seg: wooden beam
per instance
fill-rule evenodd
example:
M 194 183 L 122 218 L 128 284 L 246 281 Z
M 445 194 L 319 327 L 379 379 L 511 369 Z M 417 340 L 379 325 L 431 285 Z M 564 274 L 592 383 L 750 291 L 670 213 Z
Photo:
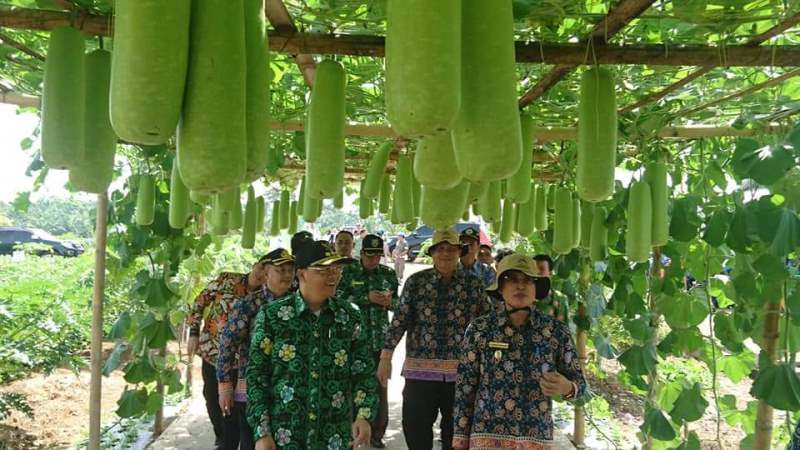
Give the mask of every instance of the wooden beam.
M 650 103 L 655 102 L 665 97 L 676 90 L 686 85 L 692 81 L 703 76 L 712 70 L 713 66 L 704 65 L 684 78 L 660 91 L 654 92 L 635 102 L 620 109 L 620 113 L 626 113 Z M 789 16 L 774 26 L 762 33 L 753 36 L 748 39 L 746 45 L 751 46 L 758 46 L 763 43 L 772 38 L 779 35 L 796 24 L 800 23 L 800 12 Z
M 778 84 L 793 77 L 800 76 L 800 69 L 796 69 L 782 75 L 752 86 L 747 88 L 706 103 L 677 112 L 677 117 L 686 117 L 697 112 L 705 109 L 728 101 L 734 99 L 743 97 L 750 94 Z
M 606 44 L 609 38 L 615 34 L 636 17 L 648 9 L 655 0 L 621 0 L 613 6 L 604 19 L 597 23 L 583 40 L 583 44 Z M 578 65 L 558 65 L 547 74 L 521 97 L 518 103 L 521 110 L 525 107 L 544 94 L 575 69 Z
M 298 32 L 292 18 L 282 0 L 264 0 L 266 15 L 269 21 L 277 31 L 281 32 L 296 33 Z M 298 53 L 293 56 L 304 78 L 306 84 L 309 88 L 313 86 L 316 65 L 312 56 L 305 53 Z
M 0 93 L 0 103 L 16 105 L 22 107 L 29 107 L 38 108 L 40 104 L 39 98 L 32 96 L 11 91 L 4 91 Z
M 17 41 L 10 36 L 4 33 L 0 33 L 0 40 L 6 44 L 26 54 L 42 61 L 46 58 L 40 53 Z

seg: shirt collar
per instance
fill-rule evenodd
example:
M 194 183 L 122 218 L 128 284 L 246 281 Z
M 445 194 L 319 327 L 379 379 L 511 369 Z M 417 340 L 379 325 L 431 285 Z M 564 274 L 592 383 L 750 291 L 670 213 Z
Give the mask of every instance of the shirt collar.
M 296 316 L 298 316 L 305 311 L 309 310 L 299 290 L 293 294 L 293 299 Z M 322 313 L 328 310 L 334 313 L 340 309 L 340 305 L 335 297 L 330 297 L 326 302 L 321 308 Z

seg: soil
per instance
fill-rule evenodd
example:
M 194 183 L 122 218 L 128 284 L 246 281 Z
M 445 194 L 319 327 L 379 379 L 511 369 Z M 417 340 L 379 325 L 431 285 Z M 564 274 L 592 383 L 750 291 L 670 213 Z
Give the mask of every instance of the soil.
M 89 398 L 89 385 L 90 375 L 87 356 L 87 365 L 77 374 L 67 369 L 57 369 L 49 375 L 37 373 L 1 386 L 0 391 L 24 394 L 34 413 L 34 418 L 30 419 L 22 414 L 15 412 L 0 425 L 0 450 L 16 450 L 61 449 L 74 448 L 76 443 L 88 437 Z M 126 385 L 121 370 L 116 370 L 108 377 L 103 377 L 101 400 L 102 422 L 104 427 L 116 421 L 117 402 Z M 104 359 L 113 348 L 114 343 L 104 343 L 103 347 Z M 170 350 L 177 352 L 177 345 L 171 343 Z M 199 372 L 194 378 L 199 379 Z

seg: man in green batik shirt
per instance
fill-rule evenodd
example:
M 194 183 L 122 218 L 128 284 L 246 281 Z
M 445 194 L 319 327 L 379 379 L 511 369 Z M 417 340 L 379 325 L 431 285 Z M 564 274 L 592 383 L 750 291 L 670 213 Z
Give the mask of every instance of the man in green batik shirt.
M 316 241 L 302 245 L 295 256 L 299 288 L 297 292 L 261 308 L 253 328 L 249 362 L 246 374 L 248 403 L 247 418 L 254 431 L 256 450 L 289 449 L 342 449 L 367 445 L 370 440 L 370 421 L 375 417 L 377 401 L 373 354 L 362 327 L 361 314 L 355 306 L 334 296 L 342 273 L 342 264 L 351 263 L 354 259 L 337 256 L 325 241 Z
M 362 314 L 363 326 L 362 333 L 366 335 L 377 366 L 389 324 L 388 312 L 392 305 L 392 300 L 397 297 L 398 283 L 395 271 L 380 264 L 384 243 L 378 235 L 368 234 L 363 239 L 359 263 L 350 264 L 345 267 L 337 293 L 338 298 L 351 302 L 358 306 Z M 378 385 L 379 406 L 378 413 L 372 424 L 371 447 L 376 448 L 386 448 L 382 441 L 388 424 L 388 400 L 386 387 Z

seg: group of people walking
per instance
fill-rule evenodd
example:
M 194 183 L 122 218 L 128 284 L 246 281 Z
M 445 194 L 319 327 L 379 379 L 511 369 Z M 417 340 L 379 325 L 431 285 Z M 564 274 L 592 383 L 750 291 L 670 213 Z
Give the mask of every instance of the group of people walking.
M 480 260 L 479 229 L 467 228 L 458 235 L 453 229 L 435 231 L 428 253 L 434 266 L 409 275 L 400 294 L 397 272 L 380 263 L 385 251 L 383 238 L 371 233 L 362 238 L 358 259 L 352 258 L 353 240 L 336 236 L 334 247 L 304 231 L 292 237 L 291 252 L 277 248 L 261 258 L 247 274 L 221 273 L 196 299 L 190 315 L 190 353 L 196 350 L 203 360 L 204 395 L 219 449 L 306 449 L 381 448 L 388 423 L 387 389 L 395 347 L 404 339 L 402 426 L 407 445 L 412 450 L 433 448 L 434 424 L 439 416 L 443 449 L 553 449 L 552 398 L 577 399 L 586 392 L 586 385 L 567 325 L 535 309 L 534 303 L 549 294 L 550 280 L 534 259 L 517 253 L 503 257 L 495 269 Z

